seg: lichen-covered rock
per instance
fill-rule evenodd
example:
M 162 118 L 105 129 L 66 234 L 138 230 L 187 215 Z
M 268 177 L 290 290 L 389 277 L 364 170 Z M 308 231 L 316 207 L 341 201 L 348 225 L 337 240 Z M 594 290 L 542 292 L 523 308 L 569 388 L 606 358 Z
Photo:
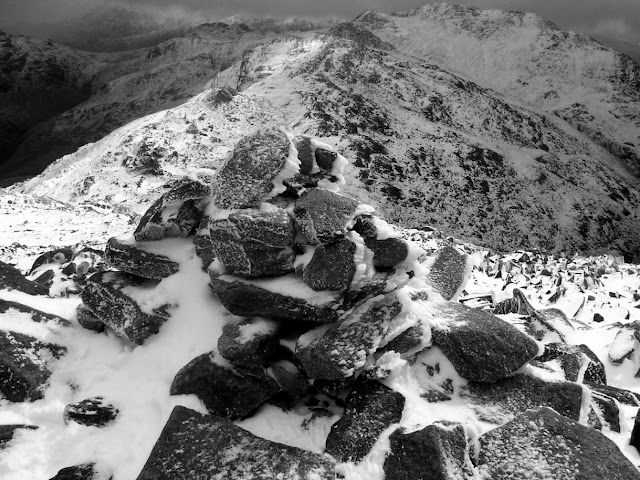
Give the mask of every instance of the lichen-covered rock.
M 482 478 L 490 478 L 494 480 L 509 480 L 525 478 L 539 479 L 626 480 L 640 480 L 640 473 L 611 440 L 595 430 L 584 426 L 546 407 L 539 407 L 523 413 L 504 425 L 488 432 L 480 437 L 480 452 L 477 467 Z
M 12 424 L 5 424 L 0 426 L 0 450 L 7 446 L 10 441 L 12 440 L 14 435 L 17 430 L 23 430 L 21 429 L 30 430 L 37 429 L 38 427 L 34 425 Z
M 34 337 L 11 331 L 0 331 L 0 396 L 12 402 L 32 401 L 42 398 L 48 379 L 51 374 L 49 367 L 51 361 L 59 358 L 65 353 L 66 349 L 59 345 L 43 342 Z
M 356 271 L 356 266 L 354 256 L 356 252 L 356 244 L 345 238 L 325 245 L 321 245 L 316 248 L 312 257 L 308 264 L 304 267 L 303 276 L 304 283 L 314 290 L 320 291 L 325 290 L 332 290 L 343 291 L 349 289 Z
M 545 345 L 545 352 L 537 359 L 543 362 L 558 360 L 565 374 L 566 380 L 574 382 L 597 383 L 607 385 L 605 367 L 595 354 L 587 345 L 579 345 L 575 346 L 562 343 L 550 343 Z
M 455 303 L 446 303 L 433 306 L 434 323 L 432 327 L 433 345 L 440 348 L 459 374 L 466 379 L 476 381 L 493 382 L 509 376 L 538 354 L 538 346 L 535 341 L 510 324 L 485 311 L 474 309 Z
M 309 377 L 319 379 L 335 380 L 352 376 L 365 367 L 367 360 L 371 358 L 382 342 L 391 322 L 402 310 L 402 305 L 393 292 L 380 299 L 376 297 L 360 307 L 348 316 L 339 324 L 317 328 L 301 336 L 296 345 L 296 357 Z
M 211 278 L 212 290 L 227 310 L 236 315 L 247 317 L 260 316 L 273 319 L 287 321 L 318 323 L 331 323 L 337 321 L 338 315 L 336 311 L 327 306 L 312 304 L 301 298 L 293 297 L 273 292 L 249 283 L 221 278 L 212 273 Z
M 144 281 L 138 277 L 121 272 L 99 272 L 88 278 L 82 294 L 82 300 L 84 304 L 93 314 L 118 335 L 137 344 L 142 344 L 148 337 L 157 333 L 168 317 L 166 306 L 159 306 L 150 313 L 143 311 L 139 304 L 129 295 L 123 293 L 129 289 L 139 289 L 143 291 L 156 285 L 153 281 Z
M 84 425 L 89 426 L 103 427 L 110 424 L 116 420 L 119 410 L 113 405 L 105 402 L 103 397 L 91 397 L 76 403 L 66 405 L 63 414 L 63 418 L 66 424 L 71 421 Z
M 394 431 L 390 437 L 390 451 L 384 462 L 385 480 L 416 480 L 420 479 L 439 480 L 470 480 L 474 478 L 473 466 L 469 455 L 465 430 L 461 424 L 441 424 L 435 423 L 415 432 L 407 433 L 401 429 Z
M 0 299 L 0 318 L 4 315 L 11 315 L 17 313 L 27 315 L 31 321 L 42 323 L 50 322 L 62 326 L 66 326 L 71 325 L 69 321 L 55 315 L 41 311 L 17 302 Z
M 49 293 L 49 288 L 45 285 L 26 279 L 19 270 L 12 266 L 1 261 L 0 262 L 0 290 L 17 290 L 30 295 L 45 295 Z
M 91 312 L 92 311 L 83 304 L 80 304 L 76 310 L 76 318 L 79 325 L 86 329 L 100 333 L 105 332 L 105 326 L 104 322 Z
M 284 132 L 274 129 L 260 131 L 242 138 L 236 145 L 231 155 L 218 171 L 214 179 L 212 190 L 213 205 L 221 209 L 236 209 L 256 207 L 263 200 L 277 187 L 274 183 L 282 172 L 290 169 L 293 176 L 298 170 L 298 165 L 290 165 L 289 155 L 291 146 L 289 139 Z
M 341 461 L 358 461 L 366 456 L 382 432 L 391 425 L 400 421 L 404 407 L 405 400 L 403 395 L 376 381 L 359 381 L 346 399 L 344 412 L 341 418 L 333 424 L 326 441 L 326 452 Z
M 245 417 L 281 390 L 280 385 L 260 368 L 248 369 L 244 368 L 227 366 L 223 362 L 217 363 L 213 352 L 199 355 L 181 369 L 176 375 L 170 389 L 170 395 L 195 394 L 205 405 L 210 413 L 232 419 Z
M 326 244 L 343 236 L 354 221 L 358 205 L 357 201 L 341 195 L 322 189 L 311 189 L 295 201 L 294 215 L 306 241 L 311 244 Z
M 105 250 L 105 254 L 104 258 L 109 265 L 121 271 L 149 279 L 161 279 L 172 275 L 179 270 L 179 265 L 165 256 L 156 254 L 146 251 L 135 244 L 123 242 L 116 237 L 113 237 L 108 240 Z
M 233 213 L 225 219 L 210 221 L 210 236 L 213 249 L 216 256 L 224 265 L 227 272 L 247 278 L 257 278 L 267 276 L 277 276 L 292 272 L 296 255 L 292 248 L 295 232 L 293 221 L 286 211 L 275 208 L 269 211 L 251 210 L 241 210 Z
M 404 240 L 397 238 L 391 238 L 379 240 L 373 237 L 365 238 L 365 245 L 374 253 L 373 262 L 375 269 L 387 269 L 392 268 L 403 262 L 407 258 L 408 252 L 408 245 Z
M 467 280 L 467 260 L 466 255 L 460 253 L 454 248 L 448 245 L 436 252 L 436 257 L 427 277 L 431 284 L 442 296 L 446 300 L 451 300 L 458 292 L 462 290 Z
M 224 358 L 237 365 L 252 367 L 263 365 L 274 359 L 279 346 L 278 324 L 271 320 L 257 317 L 244 320 L 238 323 L 229 323 L 224 326 L 222 335 L 218 338 L 218 351 Z
M 211 415 L 204 415 L 181 406 L 176 406 L 173 410 L 137 480 L 174 480 L 178 479 L 201 480 L 275 480 L 331 480 L 335 478 L 334 461 L 328 457 L 297 448 L 276 443 L 260 438 L 222 418 Z

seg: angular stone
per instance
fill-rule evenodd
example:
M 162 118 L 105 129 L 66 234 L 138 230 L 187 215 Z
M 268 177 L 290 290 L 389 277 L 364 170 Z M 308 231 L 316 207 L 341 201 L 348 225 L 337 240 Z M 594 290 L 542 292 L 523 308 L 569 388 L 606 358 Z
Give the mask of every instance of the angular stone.
M 67 247 L 63 247 L 46 252 L 40 255 L 34 262 L 29 272 L 29 276 L 37 269 L 42 265 L 51 264 L 56 264 L 60 265 L 69 262 L 73 257 L 75 251 L 71 248 Z
M 173 410 L 137 480 L 174 480 L 178 479 L 201 480 L 275 480 L 333 480 L 335 477 L 333 460 L 326 456 L 269 441 L 256 436 L 225 419 L 210 415 L 204 415 L 184 407 L 178 406 Z
M 439 480 L 470 480 L 474 478 L 473 466 L 469 456 L 465 432 L 462 424 L 439 424 L 435 423 L 415 432 L 406 433 L 401 429 L 394 431 L 390 437 L 390 452 L 384 462 L 385 480 L 416 480 L 420 479 Z
M 307 192 L 295 202 L 294 215 L 306 241 L 312 244 L 325 244 L 344 236 L 354 219 L 358 205 L 357 201 L 329 191 L 320 189 L 312 189 Z
M 509 480 L 525 478 L 544 479 L 621 480 L 640 480 L 640 473 L 611 440 L 595 430 L 584 426 L 545 407 L 540 407 L 525 412 L 506 424 L 488 432 L 480 437 L 480 452 L 477 466 L 481 477 L 496 480 Z
M 275 209 L 273 211 L 245 210 L 232 213 L 227 219 L 210 221 L 210 236 L 213 250 L 217 258 L 222 262 L 229 273 L 248 278 L 257 278 L 267 276 L 277 276 L 292 272 L 296 255 L 292 248 L 295 232 L 293 221 L 283 209 Z
M 26 429 L 31 430 L 39 428 L 33 425 L 13 424 L 9 424 L 7 425 L 0 425 L 0 450 L 7 446 L 10 441 L 12 440 L 16 430 Z
M 152 314 L 144 312 L 135 300 L 130 296 L 123 293 L 122 289 L 127 287 L 150 288 L 149 281 L 145 282 L 140 278 L 121 272 L 99 272 L 88 278 L 82 294 L 82 300 L 86 307 L 99 319 L 119 336 L 127 339 L 137 344 L 142 344 L 148 337 L 157 333 L 162 325 L 169 317 L 163 308 L 156 309 Z
M 538 357 L 538 360 L 545 362 L 553 360 L 559 360 L 567 381 L 577 382 L 598 383 L 606 385 L 606 374 L 605 367 L 595 354 L 585 345 L 581 345 L 575 346 L 562 343 L 550 343 L 545 345 L 545 350 L 542 356 Z M 579 377 L 582 371 L 582 378 Z
M 225 308 L 235 315 L 247 317 L 261 316 L 278 320 L 285 320 L 299 322 L 324 323 L 331 323 L 337 321 L 338 313 L 329 306 L 314 305 L 301 298 L 292 297 L 273 292 L 251 284 L 239 281 L 229 281 L 216 277 L 212 272 L 211 277 L 211 285 L 213 291 Z
M 311 331 L 300 337 L 297 343 L 295 355 L 309 377 L 319 379 L 335 380 L 352 376 L 364 368 L 367 362 L 377 350 L 389 328 L 390 323 L 402 310 L 402 305 L 393 292 L 380 299 L 375 298 L 358 308 L 339 324 L 322 327 Z
M 76 310 L 76 318 L 80 326 L 86 329 L 101 333 L 105 331 L 105 324 L 87 308 L 84 304 L 80 304 Z
M 333 424 L 326 441 L 326 452 L 340 461 L 359 461 L 367 455 L 382 432 L 391 425 L 400 421 L 404 407 L 405 400 L 403 395 L 390 389 L 377 381 L 358 382 L 346 399 L 344 412 L 341 418 Z
M 6 300 L 0 299 L 0 317 L 4 314 L 10 315 L 16 312 L 18 312 L 29 316 L 31 321 L 42 323 L 51 322 L 61 326 L 69 326 L 70 322 L 67 320 L 52 314 L 41 311 L 20 303 Z
M 354 258 L 356 250 L 356 244 L 347 239 L 342 239 L 325 245 L 321 245 L 316 248 L 312 257 L 308 264 L 304 267 L 303 278 L 304 283 L 314 290 L 318 291 L 329 290 L 343 291 L 349 289 L 356 271 L 356 266 Z
M 469 380 L 476 381 L 493 382 L 509 376 L 538 354 L 538 346 L 535 341 L 510 324 L 485 311 L 474 309 L 455 303 L 447 303 L 434 306 L 432 331 L 433 345 L 439 347 L 452 363 L 458 374 Z
M 334 163 L 337 158 L 337 153 L 326 149 L 320 148 L 316 148 L 315 153 L 315 159 L 318 166 L 322 169 L 328 171 L 332 171 Z
M 290 142 L 286 134 L 278 130 L 273 129 L 259 131 L 251 135 L 243 137 L 236 145 L 230 158 L 224 163 L 215 176 L 212 191 L 213 202 L 216 207 L 223 209 L 251 208 L 257 206 L 275 187 L 273 182 L 286 167 L 290 149 Z M 298 172 L 292 170 L 292 175 Z
M 224 326 L 222 335 L 218 338 L 218 351 L 224 358 L 237 365 L 252 367 L 264 365 L 273 360 L 279 347 L 278 325 L 273 321 L 261 318 L 244 319 L 239 323 L 229 323 Z
M 210 413 L 232 419 L 245 417 L 281 390 L 280 385 L 260 368 L 249 369 L 235 368 L 216 363 L 213 351 L 196 357 L 177 373 L 172 383 L 170 390 L 170 395 L 195 394 L 205 405 Z
M 104 402 L 104 397 L 91 397 L 76 403 L 66 405 L 63 414 L 65 423 L 72 421 L 83 425 L 101 427 L 111 424 L 116 420 L 119 411 L 114 405 Z
M 174 274 L 179 270 L 179 265 L 165 256 L 148 252 L 136 245 L 123 242 L 112 236 L 108 241 L 105 250 L 105 261 L 111 266 L 121 271 L 149 279 L 160 279 L 165 278 Z
M 406 259 L 408 254 L 408 246 L 406 242 L 398 238 L 391 238 L 380 240 L 373 238 L 365 238 L 365 244 L 374 254 L 373 262 L 375 269 L 387 269 L 395 267 Z
M 0 262 L 0 290 L 17 290 L 30 295 L 47 295 L 50 289 L 46 286 L 32 281 L 25 278 L 19 270 L 12 266 L 1 261 Z
M 436 258 L 428 274 L 428 278 L 432 286 L 442 295 L 445 300 L 451 300 L 464 286 L 467 280 L 467 260 L 466 255 L 460 253 L 454 248 L 449 245 L 436 252 Z
M 44 389 L 51 373 L 48 367 L 50 362 L 61 357 L 67 351 L 64 347 L 49 343 L 45 343 L 33 337 L 16 332 L 6 331 L 0 331 L 0 396 L 12 402 L 32 401 L 42 398 Z

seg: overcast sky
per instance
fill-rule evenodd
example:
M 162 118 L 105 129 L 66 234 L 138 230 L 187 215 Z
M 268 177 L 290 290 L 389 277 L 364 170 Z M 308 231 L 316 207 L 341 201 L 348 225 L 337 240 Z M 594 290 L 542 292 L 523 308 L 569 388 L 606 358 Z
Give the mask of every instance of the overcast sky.
M 47 34 L 45 25 L 80 16 L 99 6 L 107 4 L 119 4 L 138 9 L 150 10 L 162 16 L 173 15 L 191 17 L 195 20 L 207 20 L 217 16 L 222 17 L 239 13 L 266 16 L 292 16 L 299 15 L 351 17 L 367 9 L 383 11 L 405 10 L 427 3 L 437 3 L 414 0 L 184 0 L 180 1 L 170 0 L 0 0 L 0 27 L 13 32 L 31 23 L 30 29 L 41 24 L 43 29 L 42 36 Z M 531 11 L 541 15 L 564 28 L 587 33 L 604 35 L 640 44 L 640 0 L 459 0 L 451 3 L 473 4 L 483 8 L 496 8 Z

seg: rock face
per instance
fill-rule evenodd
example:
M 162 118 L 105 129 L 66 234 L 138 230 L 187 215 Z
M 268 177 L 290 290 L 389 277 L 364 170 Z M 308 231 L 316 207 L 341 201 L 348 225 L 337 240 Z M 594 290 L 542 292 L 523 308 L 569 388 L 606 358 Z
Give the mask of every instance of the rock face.
M 341 239 L 326 245 L 322 245 L 317 247 L 310 262 L 304 267 L 303 282 L 314 290 L 334 290 L 345 291 L 350 287 L 356 270 L 356 265 L 354 260 L 354 256 L 356 251 L 356 245 L 351 241 L 347 239 Z
M 65 423 L 72 421 L 79 424 L 90 426 L 103 427 L 115 421 L 119 411 L 114 405 L 104 402 L 103 397 L 92 397 L 73 404 L 67 405 L 64 410 L 63 416 Z
M 133 244 L 126 243 L 119 240 L 115 237 L 111 237 L 107 243 L 105 250 L 105 261 L 110 265 L 118 270 L 149 279 L 161 279 L 172 275 L 179 270 L 179 265 L 168 258 L 164 256 L 148 252 Z
M 347 197 L 323 189 L 312 189 L 295 202 L 294 216 L 300 227 L 306 241 L 315 245 L 328 243 L 343 236 L 354 219 L 358 202 Z
M 326 452 L 341 461 L 352 461 L 356 462 L 366 456 L 382 432 L 391 425 L 400 421 L 404 407 L 405 400 L 402 394 L 394 391 L 376 381 L 359 382 L 346 399 L 344 414 L 332 427 L 326 441 Z
M 436 326 L 432 331 L 433 345 L 440 348 L 461 376 L 469 380 L 491 382 L 506 378 L 538 354 L 538 346 L 535 341 L 508 323 L 484 311 L 474 309 L 455 303 L 447 303 L 437 307 L 437 315 L 445 322 L 442 328 Z
M 451 300 L 464 285 L 466 281 L 466 258 L 453 247 L 445 247 L 436 253 L 436 258 L 429 273 L 429 279 L 433 287 L 442 295 L 445 300 Z
M 462 424 L 432 424 L 418 431 L 406 433 L 401 429 L 394 431 L 390 437 L 390 452 L 384 462 L 385 480 L 416 480 L 420 479 L 441 480 L 470 480 L 474 478 L 473 467 L 469 456 L 465 432 Z
M 17 290 L 32 295 L 45 295 L 49 293 L 49 288 L 46 286 L 29 280 L 24 277 L 19 270 L 12 266 L 0 261 L 0 289 Z
M 606 479 L 615 480 L 635 480 L 640 478 L 640 474 L 613 442 L 597 431 L 579 424 L 575 421 L 560 415 L 550 408 L 542 407 L 527 411 L 506 424 L 481 436 L 478 469 L 481 475 L 492 480 L 510 480 L 515 478 L 556 479 L 578 478 L 588 480 Z
M 273 183 L 278 175 L 286 168 L 291 144 L 286 134 L 277 130 L 265 130 L 242 138 L 235 147 L 231 156 L 217 173 L 212 193 L 213 204 L 220 209 L 244 208 L 253 208 L 277 186 Z M 297 172 L 297 166 L 292 165 L 292 175 Z
M 174 480 L 180 478 L 196 480 L 244 480 L 248 478 L 259 480 L 331 480 L 335 477 L 333 461 L 327 457 L 262 439 L 236 426 L 227 420 L 214 416 L 200 414 L 184 407 L 179 406 L 174 409 L 137 480 Z
M 51 360 L 60 358 L 66 351 L 64 347 L 49 343 L 45 343 L 33 337 L 16 332 L 0 331 L 0 396 L 12 402 L 32 401 L 42 398 L 44 389 L 50 375 L 49 364 Z

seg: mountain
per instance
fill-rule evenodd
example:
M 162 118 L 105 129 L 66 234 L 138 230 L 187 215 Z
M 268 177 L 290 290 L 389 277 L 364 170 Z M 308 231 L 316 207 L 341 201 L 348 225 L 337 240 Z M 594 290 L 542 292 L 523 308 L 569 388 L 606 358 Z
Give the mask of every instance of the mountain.
M 159 189 L 166 189 L 178 178 L 199 168 L 216 170 L 239 137 L 264 126 L 279 125 L 293 133 L 329 137 L 353 163 L 347 173 L 351 195 L 375 204 L 386 218 L 407 227 L 424 228 L 434 224 L 450 234 L 500 250 L 534 247 L 552 251 L 579 251 L 591 253 L 614 249 L 633 259 L 640 254 L 637 177 L 628 162 L 555 114 L 472 81 L 469 75 L 458 74 L 392 45 L 361 26 L 366 22 L 373 25 L 374 14 L 369 13 L 324 33 L 313 32 L 277 38 L 245 50 L 238 61 L 217 75 L 210 88 L 179 107 L 136 120 L 99 141 L 57 161 L 42 174 L 16 189 L 69 202 L 105 200 L 134 206 L 141 213 Z M 223 85 L 240 91 L 228 102 L 218 102 L 216 91 Z M 585 43 L 584 51 L 576 51 L 571 64 L 565 54 L 556 58 L 577 68 L 575 63 L 591 52 L 592 43 Z M 569 76 L 555 79 L 555 90 L 569 92 Z M 560 42 L 556 50 L 578 48 L 575 38 L 567 34 L 566 43 Z M 422 21 L 425 10 L 394 18 Z M 614 59 L 622 56 L 600 46 L 603 57 Z M 497 22 L 489 31 L 516 29 Z M 423 42 L 420 32 L 405 26 L 405 30 Z M 639 106 L 627 97 L 630 112 Z M 462 42 L 455 48 L 463 52 L 470 46 Z M 495 49 L 494 57 L 506 56 Z M 638 66 L 629 62 L 631 72 Z

